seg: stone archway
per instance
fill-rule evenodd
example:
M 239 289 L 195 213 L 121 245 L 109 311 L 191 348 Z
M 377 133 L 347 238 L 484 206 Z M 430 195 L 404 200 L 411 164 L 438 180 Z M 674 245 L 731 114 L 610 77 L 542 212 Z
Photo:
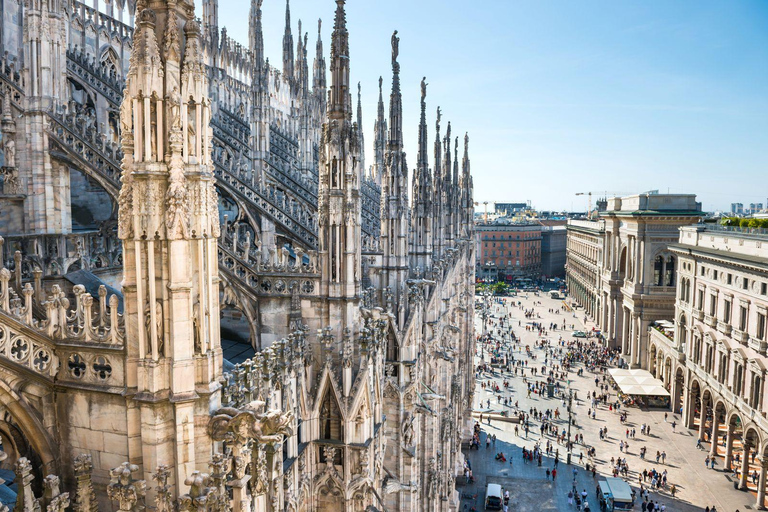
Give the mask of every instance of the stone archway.
M 727 420 L 726 427 L 726 441 L 725 452 L 724 469 L 729 470 L 733 461 L 734 446 L 736 445 L 740 448 L 743 431 L 743 421 L 740 415 L 736 412 L 732 412 Z
M 656 362 L 657 354 L 657 349 L 655 345 L 656 344 L 652 344 L 649 351 L 650 358 L 649 359 L 649 371 L 653 376 L 654 378 L 658 378 L 656 373 L 657 367 L 657 360 Z
M 675 372 L 675 376 L 672 385 L 671 391 L 672 397 L 671 401 L 674 412 L 679 412 L 682 416 L 682 406 L 684 399 L 685 379 L 685 375 L 682 367 L 678 367 Z
M 692 379 L 690 387 L 687 391 L 688 395 L 686 401 L 685 419 L 684 423 L 687 428 L 691 429 L 695 428 L 695 419 L 699 416 L 699 412 L 701 405 L 701 388 L 698 380 Z
M 748 425 L 745 429 L 741 444 L 741 451 L 739 459 L 739 489 L 750 489 L 753 485 L 756 489 L 757 485 L 751 484 L 750 476 L 752 472 L 752 467 L 756 461 L 757 450 L 761 446 L 762 442 L 761 436 L 759 430 L 753 425 Z
M 720 456 L 722 451 L 723 456 L 727 439 L 727 434 L 728 426 L 726 422 L 727 414 L 727 409 L 725 403 L 720 399 L 713 407 L 710 429 L 711 434 L 710 457 Z
M 3 438 L 3 441 L 8 440 L 13 448 L 14 453 L 10 453 L 6 463 L 11 464 L 15 463 L 14 457 L 26 457 L 32 461 L 38 474 L 40 483 L 43 475 L 58 474 L 59 470 L 58 461 L 58 451 L 54 448 L 54 444 L 48 433 L 39 419 L 30 409 L 23 397 L 9 386 L 4 380 L 0 379 L 0 409 L 3 413 L 0 417 L 0 434 Z

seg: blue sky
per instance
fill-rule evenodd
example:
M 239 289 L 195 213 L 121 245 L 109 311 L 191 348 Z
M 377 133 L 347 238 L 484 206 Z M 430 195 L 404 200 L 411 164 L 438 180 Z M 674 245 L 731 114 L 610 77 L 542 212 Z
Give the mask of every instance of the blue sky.
M 347 4 L 352 80 L 362 82 L 367 165 L 371 159 L 378 76 L 384 76 L 386 105 L 391 81 L 390 39 L 393 29 L 399 30 L 406 147 L 411 170 L 416 164 L 420 79 L 427 76 L 429 138 L 433 141 L 435 108 L 440 105 L 443 111 L 443 130 L 450 119 L 454 135 L 468 131 L 476 202 L 530 200 L 540 209 L 586 209 L 586 199 L 573 194 L 588 191 L 627 194 L 653 189 L 696 193 L 707 210 L 728 208 L 731 202 L 767 202 L 768 190 L 768 1 L 571 1 L 349 0 Z M 313 59 L 318 17 L 323 19 L 323 37 L 327 59 L 335 4 L 333 0 L 291 0 L 291 14 L 295 41 L 299 18 L 309 35 L 309 59 Z M 265 50 L 272 63 L 281 63 L 285 0 L 263 0 Z M 235 39 L 247 44 L 249 1 L 220 1 L 219 21 Z

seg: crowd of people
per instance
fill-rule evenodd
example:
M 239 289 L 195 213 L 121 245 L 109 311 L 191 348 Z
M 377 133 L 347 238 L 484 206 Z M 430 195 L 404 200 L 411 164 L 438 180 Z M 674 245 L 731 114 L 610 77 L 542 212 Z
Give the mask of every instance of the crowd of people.
M 562 322 L 542 322 L 538 309 L 543 303 L 535 300 L 532 308 L 513 298 L 497 298 L 483 318 L 482 333 L 478 335 L 476 377 L 482 390 L 489 392 L 493 398 L 482 398 L 480 406 L 486 409 L 484 418 L 489 422 L 493 413 L 517 419 L 514 429 L 515 436 L 520 438 L 522 464 L 547 465 L 542 474 L 553 481 L 557 475 L 557 466 L 561 459 L 560 448 L 575 456 L 574 465 L 582 465 L 596 481 L 598 466 L 598 446 L 585 444 L 583 433 L 578 431 L 585 421 L 598 421 L 598 414 L 617 414 L 622 423 L 627 422 L 629 413 L 623 405 L 607 373 L 608 368 L 625 366 L 619 351 L 608 348 L 599 336 L 591 333 L 585 338 L 568 338 L 566 316 L 571 313 L 564 303 L 557 309 L 549 308 L 547 312 L 564 316 Z M 638 474 L 644 510 L 655 511 L 657 504 L 648 499 L 648 491 L 675 493 L 675 486 L 668 487 L 666 469 L 649 468 Z M 608 452 L 599 455 L 611 464 L 600 472 L 629 478 L 630 468 L 627 457 L 630 453 L 630 441 L 635 439 L 635 429 L 628 427 L 618 445 L 619 453 L 608 459 Z M 559 401 L 549 407 L 524 407 L 511 384 L 512 379 L 523 382 L 526 398 L 545 398 Z M 578 391 L 570 386 L 574 376 L 585 376 L 589 373 L 595 384 L 595 390 L 580 398 Z M 524 343 L 512 325 L 513 315 L 509 308 L 517 308 L 529 322 L 519 321 L 516 327 L 536 334 L 535 342 Z M 586 491 L 576 492 L 575 487 L 569 494 L 569 502 L 575 503 L 579 510 L 590 510 Z M 496 460 L 513 464 L 513 454 L 495 450 L 495 437 L 486 432 L 486 447 L 493 446 Z M 479 450 L 484 416 L 481 412 L 471 446 Z M 576 402 L 588 406 L 583 418 L 576 415 Z M 600 440 L 609 440 L 608 428 L 600 427 Z M 665 464 L 666 453 L 659 453 L 655 462 L 660 465 Z M 640 433 L 650 435 L 650 428 L 644 424 Z M 532 449 L 525 447 L 525 442 L 535 442 Z M 645 449 L 639 452 L 645 458 Z

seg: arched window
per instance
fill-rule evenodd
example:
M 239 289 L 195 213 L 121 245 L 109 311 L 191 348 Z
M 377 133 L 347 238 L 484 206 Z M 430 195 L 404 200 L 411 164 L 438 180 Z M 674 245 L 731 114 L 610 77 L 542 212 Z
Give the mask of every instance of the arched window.
M 664 259 L 660 255 L 655 258 L 654 265 L 654 284 L 657 286 L 661 286 L 663 282 L 664 263 Z
M 115 50 L 109 45 L 102 53 L 100 60 L 101 65 L 106 68 L 107 72 L 115 76 L 118 74 L 119 66 L 119 58 Z
M 733 388 L 734 392 L 737 396 L 741 396 L 743 390 L 744 368 L 743 364 L 736 364 L 734 374 L 734 379 Z
M 757 409 L 760 403 L 761 395 L 762 380 L 759 374 L 753 374 L 753 381 L 751 397 L 751 402 L 750 406 Z
M 665 260 L 665 286 L 675 286 L 675 279 L 676 271 L 675 267 L 676 263 L 676 259 L 672 254 Z
M 685 350 L 687 339 L 687 333 L 686 320 L 685 315 L 681 316 L 677 327 L 679 332 L 679 345 L 682 351 L 685 352 Z
M 320 408 L 320 438 L 324 440 L 336 440 L 343 441 L 341 415 L 340 410 L 329 384 L 326 389 Z
M 627 268 L 627 249 L 628 248 L 624 247 L 621 252 L 620 258 L 619 271 L 620 273 L 622 278 L 625 276 Z
M 399 345 L 395 336 L 391 334 L 389 335 L 387 341 L 387 346 L 386 357 L 387 361 L 399 361 Z

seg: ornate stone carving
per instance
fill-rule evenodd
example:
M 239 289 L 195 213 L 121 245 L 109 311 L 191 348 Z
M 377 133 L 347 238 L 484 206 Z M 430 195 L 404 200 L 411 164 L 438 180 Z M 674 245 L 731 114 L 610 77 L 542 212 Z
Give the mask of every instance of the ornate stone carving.
M 142 501 L 146 493 L 146 482 L 143 480 L 134 480 L 133 474 L 139 472 L 139 466 L 126 462 L 115 468 L 110 471 L 111 481 L 107 488 L 107 494 L 110 500 L 118 502 L 118 509 L 123 512 L 138 512 L 143 509 Z
M 74 459 L 74 466 L 75 476 L 77 483 L 75 506 L 76 512 L 98 512 L 98 505 L 96 496 L 92 482 L 92 476 L 93 466 L 91 454 L 81 454 Z

